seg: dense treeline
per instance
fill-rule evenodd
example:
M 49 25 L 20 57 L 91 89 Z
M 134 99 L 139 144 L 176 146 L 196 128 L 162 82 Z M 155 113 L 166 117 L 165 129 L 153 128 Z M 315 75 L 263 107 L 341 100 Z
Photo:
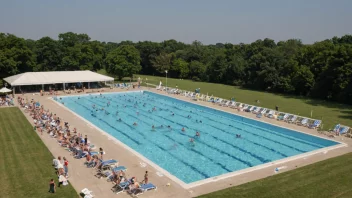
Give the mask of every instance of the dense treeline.
M 169 70 L 168 76 L 179 78 L 241 86 L 253 89 L 281 93 L 307 96 L 352 104 L 352 35 L 347 35 L 340 38 L 336 37 L 309 45 L 304 45 L 300 40 L 292 39 L 285 41 L 276 42 L 270 39 L 258 40 L 250 44 L 227 44 L 218 43 L 214 45 L 203 45 L 200 41 L 195 41 L 191 44 L 187 44 L 173 40 L 164 41 L 160 43 L 148 41 L 134 43 L 130 41 L 124 41 L 119 43 L 92 41 L 88 35 L 69 32 L 58 35 L 58 41 L 48 37 L 44 37 L 36 41 L 22 39 L 10 34 L 0 33 L 0 78 L 19 73 L 30 71 L 86 70 L 98 70 L 103 68 L 118 78 L 129 77 L 136 73 L 140 73 L 152 75 L 165 75 L 165 70 Z

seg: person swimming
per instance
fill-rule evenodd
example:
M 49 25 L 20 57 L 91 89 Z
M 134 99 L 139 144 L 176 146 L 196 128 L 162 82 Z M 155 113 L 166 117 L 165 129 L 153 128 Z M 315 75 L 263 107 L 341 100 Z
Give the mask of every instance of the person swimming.
M 120 117 L 117 121 L 121 122 L 122 121 Z
M 139 125 L 135 122 L 132 124 L 135 126 Z
M 185 128 L 183 127 L 181 131 L 184 132 L 185 132 Z
M 137 111 L 136 114 L 139 115 L 139 111 Z
M 109 112 L 105 110 L 105 114 L 107 115 L 111 114 Z
M 117 114 L 120 112 L 116 111 L 115 115 L 119 115 Z
M 191 118 L 190 114 L 189 116 L 188 114 L 187 118 Z
M 152 131 L 155 131 L 155 127 L 156 126 L 152 125 Z
M 110 104 L 110 101 L 108 101 L 107 105 L 109 108 Z
M 241 138 L 241 134 L 236 134 L 236 138 Z
M 198 137 L 200 137 L 200 133 L 197 131 L 195 136 Z
M 189 141 L 191 146 L 195 146 L 195 143 L 193 138 L 189 138 L 191 139 Z

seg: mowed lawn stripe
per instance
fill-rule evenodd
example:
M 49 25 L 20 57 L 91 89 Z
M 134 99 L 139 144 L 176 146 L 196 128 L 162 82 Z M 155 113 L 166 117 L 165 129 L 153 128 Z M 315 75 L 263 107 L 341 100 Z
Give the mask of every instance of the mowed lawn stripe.
M 345 155 L 330 159 L 290 171 L 259 180 L 244 184 L 239 186 L 233 187 L 205 195 L 199 197 L 201 198 L 220 197 L 228 198 L 226 197 L 247 198 L 253 197 L 268 198 L 279 198 L 283 197 L 288 198 L 317 197 L 321 198 L 330 197 L 351 197 L 352 193 L 352 183 L 350 178 L 352 178 L 352 154 L 350 153 Z
M 0 168 L 0 175 L 2 179 L 6 177 L 6 180 L 1 182 L 0 189 L 1 194 L 7 197 L 76 197 L 78 196 L 71 185 L 59 188 L 55 194 L 48 194 L 48 184 L 50 179 L 53 178 L 57 181 L 57 177 L 53 168 L 51 165 L 53 157 L 44 144 L 33 129 L 33 128 L 18 108 L 2 108 L 0 111 L 0 134 L 1 139 L 0 144 L 1 153 L 0 164 L 5 168 Z

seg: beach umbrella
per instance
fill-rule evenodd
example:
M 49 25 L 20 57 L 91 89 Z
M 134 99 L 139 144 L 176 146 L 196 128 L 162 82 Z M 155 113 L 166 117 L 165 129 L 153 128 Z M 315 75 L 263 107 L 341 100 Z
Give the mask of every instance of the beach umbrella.
M 1 90 L 0 88 L 0 93 L 5 93 L 12 92 L 12 90 L 5 87 L 4 86 Z

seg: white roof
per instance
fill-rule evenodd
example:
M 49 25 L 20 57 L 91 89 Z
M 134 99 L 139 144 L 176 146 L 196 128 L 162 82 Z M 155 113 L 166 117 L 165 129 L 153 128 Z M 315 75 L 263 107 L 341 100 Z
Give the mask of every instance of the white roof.
M 6 93 L 11 92 L 13 91 L 5 87 L 4 87 L 0 89 L 0 93 Z
M 33 85 L 50 84 L 65 83 L 88 82 L 92 82 L 113 81 L 114 78 L 103 75 L 87 70 L 83 71 L 65 71 L 43 72 L 28 72 L 4 78 L 4 80 L 13 86 L 26 85 Z

